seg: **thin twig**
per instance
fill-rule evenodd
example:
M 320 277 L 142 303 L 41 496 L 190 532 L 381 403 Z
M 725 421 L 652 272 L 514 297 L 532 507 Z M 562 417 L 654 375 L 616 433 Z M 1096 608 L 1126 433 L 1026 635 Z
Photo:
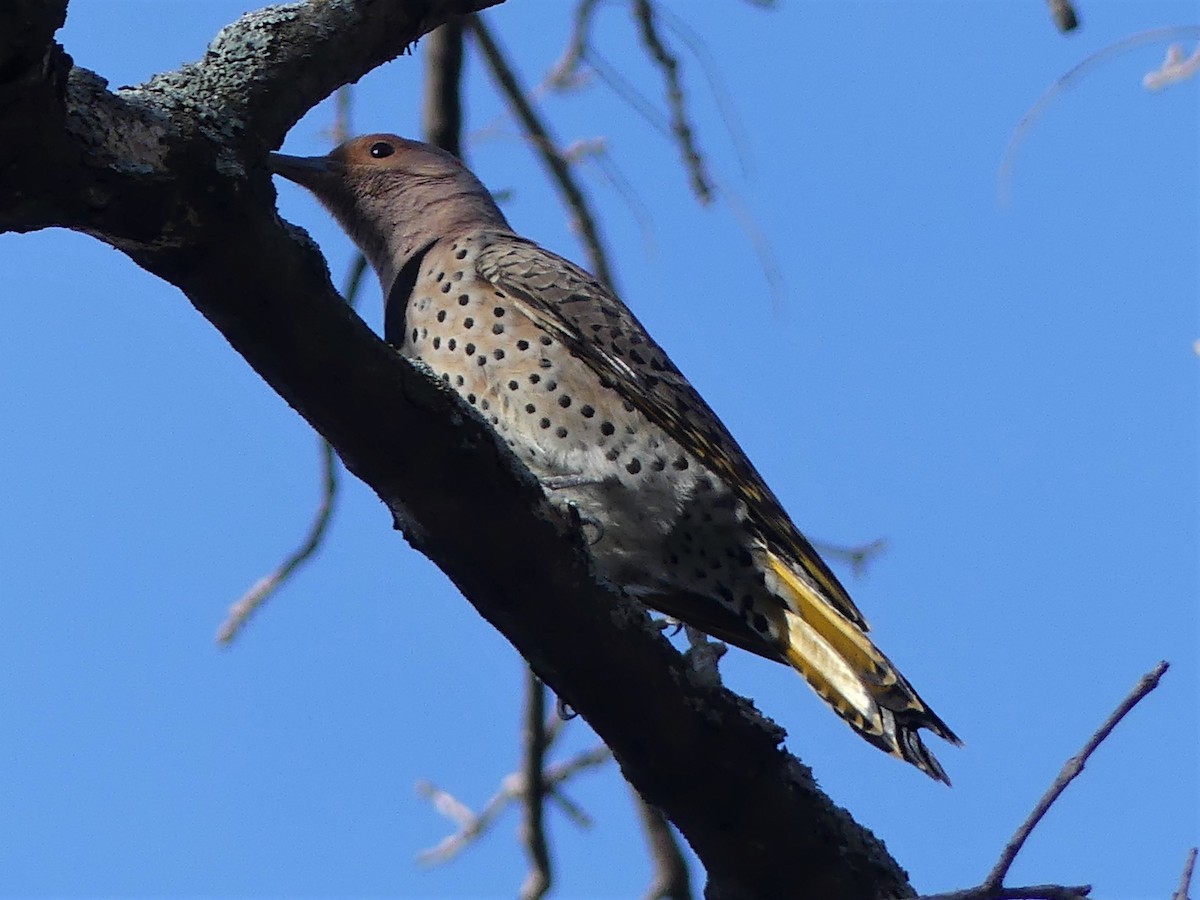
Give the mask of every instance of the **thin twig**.
M 316 553 L 320 546 L 331 520 L 338 489 L 338 469 L 335 455 L 331 446 L 321 439 L 321 473 L 322 495 L 307 536 L 298 549 L 291 554 L 272 572 L 255 583 L 230 609 L 226 619 L 218 631 L 217 640 L 220 644 L 229 645 L 252 616 L 263 604 L 296 570 Z
M 489 800 L 481 812 L 477 814 L 451 794 L 426 781 L 417 782 L 416 789 L 419 795 L 428 799 L 437 811 L 454 822 L 460 829 L 447 837 L 436 846 L 419 854 L 418 860 L 427 864 L 446 863 L 484 833 L 492 823 L 510 803 L 524 796 L 525 785 L 522 773 L 512 773 L 501 780 L 500 788 Z M 547 767 L 542 776 L 543 785 L 549 796 L 559 802 L 570 817 L 584 828 L 590 825 L 590 818 L 575 804 L 561 794 L 561 786 L 576 774 L 603 764 L 612 758 L 611 752 L 604 744 L 580 753 L 564 762 Z
M 1186 55 L 1180 45 L 1172 44 L 1167 50 L 1165 59 L 1159 68 L 1145 74 L 1142 81 L 1143 87 L 1152 91 L 1160 90 L 1172 84 L 1179 83 L 1192 77 L 1200 70 L 1200 47 L 1196 48 L 1191 55 Z
M 541 119 L 529 102 L 525 92 L 502 50 L 481 17 L 474 15 L 467 19 L 484 59 L 500 90 L 547 169 L 573 216 L 573 223 L 581 238 L 593 275 L 611 288 L 615 287 L 612 273 L 608 265 L 596 219 L 585 196 L 576 182 L 570 167 Z
M 1092 887 L 1088 885 L 1071 886 L 1053 885 L 1034 885 L 1025 887 L 1005 888 L 1001 887 L 989 888 L 984 886 L 942 894 L 921 896 L 916 900 L 1088 900 Z
M 1188 900 L 1193 873 L 1197 857 L 1197 848 L 1193 847 L 1189 851 L 1186 858 L 1184 868 L 1179 886 L 1172 896 L 1172 900 Z
M 1005 847 L 996 865 L 983 884 L 984 888 L 1000 888 L 1013 862 L 1031 833 L 1045 814 L 1066 788 L 1083 770 L 1088 759 L 1122 719 L 1148 694 L 1157 687 L 1162 676 L 1170 666 L 1166 661 L 1162 661 L 1142 678 L 1131 692 L 1093 735 L 1078 754 L 1067 761 L 1055 781 Z
M 1047 0 L 1052 17 L 1059 31 L 1065 34 L 1074 30 L 1079 27 L 1079 17 L 1070 0 Z
M 653 868 L 651 885 L 644 896 L 646 900 L 692 900 L 690 877 L 686 861 L 669 823 L 658 809 L 648 804 L 631 784 L 630 789 L 649 847 Z
M 334 145 L 339 145 L 352 137 L 351 120 L 353 97 L 352 85 L 343 85 L 335 92 L 335 107 L 334 120 L 324 132 L 331 140 Z
M 752 173 L 753 154 L 744 123 L 721 75 L 718 63 L 703 38 L 680 16 L 672 12 L 669 8 L 660 6 L 657 12 L 672 33 L 683 42 L 695 58 L 704 76 L 735 150 L 743 175 L 748 176 Z
M 701 203 L 706 204 L 712 201 L 712 188 L 703 159 L 696 145 L 693 130 L 687 116 L 685 105 L 685 97 L 679 75 L 679 63 L 677 57 L 667 49 L 658 32 L 655 20 L 655 9 L 650 0 L 633 0 L 634 15 L 638 23 L 643 43 L 662 72 L 666 85 L 667 101 L 670 111 L 671 131 L 679 146 L 694 192 Z
M 574 86 L 579 83 L 581 77 L 579 71 L 580 65 L 586 58 L 587 45 L 591 22 L 598 0 L 581 0 L 576 7 L 570 36 L 563 54 L 547 76 L 547 83 L 557 89 L 562 90 Z
M 425 72 L 422 114 L 422 128 L 424 140 L 461 158 L 462 113 L 461 98 L 461 82 L 463 54 L 463 28 L 461 23 L 453 20 L 440 26 L 427 36 L 425 48 Z
M 301 545 L 273 571 L 256 582 L 230 609 L 217 634 L 217 642 L 228 647 L 249 620 L 262 606 L 320 547 L 332 519 L 339 488 L 339 470 L 335 453 L 328 442 L 320 437 L 321 459 L 321 497 L 307 535 Z M 334 120 L 326 131 L 334 144 L 341 144 L 351 135 L 350 118 L 352 112 L 353 94 L 349 84 L 337 90 Z M 343 294 L 349 306 L 355 307 L 366 266 L 366 259 L 358 252 L 350 266 Z
M 1065 73 L 1041 95 L 1018 123 L 1003 153 L 997 177 L 999 202 L 1007 204 L 1017 150 L 1032 127 L 1058 95 L 1098 65 L 1137 47 L 1174 38 L 1192 38 L 1200 36 L 1200 26 L 1180 25 L 1152 29 L 1138 33 L 1118 41 L 1092 54 Z
M 820 542 L 816 542 L 816 547 L 822 556 L 836 558 L 848 564 L 855 575 L 860 576 L 872 562 L 885 552 L 888 541 L 884 538 L 878 538 L 864 544 L 858 545 L 842 545 Z
M 522 770 L 525 787 L 523 799 L 524 807 L 524 818 L 521 829 L 521 835 L 531 866 L 519 894 L 521 900 L 539 900 L 550 891 L 552 875 L 544 824 L 544 805 L 546 792 L 543 774 L 545 747 L 544 727 L 545 717 L 545 686 L 533 671 L 526 668 L 526 706 L 524 715 L 523 734 Z

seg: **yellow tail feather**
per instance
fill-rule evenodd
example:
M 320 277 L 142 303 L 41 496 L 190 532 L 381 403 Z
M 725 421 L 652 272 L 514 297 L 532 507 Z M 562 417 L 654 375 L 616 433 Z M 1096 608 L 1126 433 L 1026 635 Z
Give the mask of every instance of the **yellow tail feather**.
M 924 703 L 899 672 L 856 625 L 840 614 L 813 585 L 798 574 L 784 559 L 767 550 L 768 587 L 785 602 L 779 632 L 785 644 L 781 649 L 786 661 L 804 677 L 816 692 L 844 719 L 867 740 L 891 754 L 912 763 L 933 778 L 950 784 L 945 772 L 920 739 L 919 728 L 925 728 L 956 745 L 961 741 Z

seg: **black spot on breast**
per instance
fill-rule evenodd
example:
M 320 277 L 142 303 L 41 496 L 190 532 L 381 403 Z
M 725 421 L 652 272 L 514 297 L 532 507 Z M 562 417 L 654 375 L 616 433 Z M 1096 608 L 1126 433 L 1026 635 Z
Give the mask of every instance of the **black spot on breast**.
M 623 403 L 623 408 L 628 412 L 633 412 L 636 408 L 634 403 L 626 399 Z
M 437 314 L 436 318 L 439 323 L 444 323 L 446 319 L 447 314 L 445 310 L 439 310 Z
M 541 380 L 541 376 L 537 373 L 531 373 L 528 377 L 529 383 L 537 385 Z
M 529 347 L 529 341 L 522 339 L 516 342 L 517 349 L 521 351 L 526 351 Z
M 450 338 L 447 342 L 447 348 L 452 351 L 456 349 L 457 344 L 456 339 Z
M 505 350 L 498 348 L 493 351 L 493 356 L 496 360 L 500 360 L 504 359 L 505 355 Z
M 509 390 L 516 391 L 519 387 L 519 383 L 515 380 L 510 380 L 507 385 Z
M 566 394 L 559 395 L 558 405 L 563 408 L 569 408 L 572 402 L 570 397 Z
M 413 343 L 417 342 L 419 333 L 417 328 L 414 328 L 411 333 L 411 340 Z
M 524 408 L 527 414 L 534 414 L 536 411 L 536 406 L 531 403 L 527 403 Z
M 601 423 L 600 428 L 601 433 L 606 436 L 611 436 L 615 431 L 615 426 L 610 422 L 605 421 Z
M 467 356 L 475 354 L 475 345 L 472 343 L 467 343 L 464 347 L 464 351 Z
M 539 420 L 539 426 L 543 429 L 548 429 L 551 424 L 550 420 L 544 417 Z
M 469 295 L 465 294 L 461 294 L 458 298 L 458 304 L 461 306 L 466 306 L 470 303 L 470 299 Z
M 503 317 L 506 312 L 506 308 L 498 306 L 493 309 L 493 314 L 497 317 Z
M 660 456 L 655 456 L 650 463 L 652 470 L 659 472 L 664 471 L 666 467 L 666 460 Z
M 436 282 L 442 282 L 445 277 L 445 271 L 439 271 L 436 276 Z
M 542 335 L 539 339 L 540 343 L 544 346 L 551 346 L 553 343 L 553 339 L 546 335 Z
M 595 414 L 595 409 L 591 405 L 585 404 L 580 407 L 581 416 L 591 419 Z
M 490 407 L 490 402 L 485 398 L 480 400 L 480 409 L 487 411 Z
M 560 438 L 566 438 L 568 434 L 568 430 L 564 427 L 560 426 L 556 430 L 556 436 Z
M 480 354 L 476 359 L 477 365 L 482 366 L 486 365 L 487 359 L 486 355 Z
M 766 617 L 760 613 L 755 613 L 751 619 L 751 622 L 754 628 L 759 632 L 765 634 L 768 630 L 768 623 Z
M 552 379 L 548 379 L 545 385 L 545 389 L 549 392 L 552 392 L 556 390 L 558 386 L 556 380 Z
M 495 335 L 501 335 L 504 331 L 504 326 L 496 322 L 492 327 L 492 333 Z
M 611 462 L 615 462 L 619 458 L 620 454 L 620 450 L 616 448 L 610 448 L 605 455 L 606 459 Z
M 457 387 L 462 387 L 464 384 L 464 378 L 461 374 L 455 377 L 455 383 Z
M 472 317 L 465 317 L 462 324 L 464 328 L 469 329 L 473 327 L 474 321 Z
M 638 474 L 641 471 L 642 467 L 641 461 L 635 457 L 626 465 L 626 470 L 632 475 Z
M 452 287 L 451 282 L 447 281 L 442 284 L 441 289 L 443 293 L 447 294 L 451 291 Z
M 432 345 L 435 350 L 440 348 L 441 341 L 441 337 L 435 336 L 432 341 Z
M 464 259 L 467 255 L 468 251 L 464 248 L 457 250 L 455 255 L 457 259 Z
M 476 395 L 473 393 L 469 393 L 466 398 L 469 404 L 474 405 L 476 402 Z
M 672 468 L 682 471 L 689 468 L 689 462 L 686 456 L 681 455 L 672 462 Z

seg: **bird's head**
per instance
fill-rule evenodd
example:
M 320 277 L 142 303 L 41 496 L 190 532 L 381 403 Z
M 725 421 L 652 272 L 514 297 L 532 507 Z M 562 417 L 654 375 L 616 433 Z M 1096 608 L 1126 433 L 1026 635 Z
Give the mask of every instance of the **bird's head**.
M 508 229 L 507 223 L 486 188 L 456 157 L 436 147 L 389 134 L 370 134 L 346 141 L 324 157 L 298 157 L 275 153 L 270 154 L 271 171 L 310 190 L 338 221 L 374 267 L 386 293 L 400 268 L 414 253 L 435 240 L 479 228 Z

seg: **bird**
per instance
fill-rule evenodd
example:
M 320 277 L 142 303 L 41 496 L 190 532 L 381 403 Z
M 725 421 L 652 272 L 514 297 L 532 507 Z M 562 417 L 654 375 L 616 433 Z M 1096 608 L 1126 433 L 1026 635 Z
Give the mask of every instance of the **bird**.
M 487 421 L 538 480 L 549 501 L 570 515 L 584 533 L 597 575 L 647 606 L 724 642 L 794 668 L 826 703 L 868 742 L 948 785 L 947 773 L 922 740 L 922 728 L 957 746 L 962 743 L 867 636 L 868 624 L 841 583 L 794 523 L 724 424 L 621 300 L 587 271 L 513 231 L 494 199 L 479 179 L 448 151 L 390 134 L 369 134 L 346 141 L 323 157 L 270 154 L 270 171 L 309 190 L 340 224 L 378 275 L 385 297 L 384 337 L 402 356 L 423 362 Z

